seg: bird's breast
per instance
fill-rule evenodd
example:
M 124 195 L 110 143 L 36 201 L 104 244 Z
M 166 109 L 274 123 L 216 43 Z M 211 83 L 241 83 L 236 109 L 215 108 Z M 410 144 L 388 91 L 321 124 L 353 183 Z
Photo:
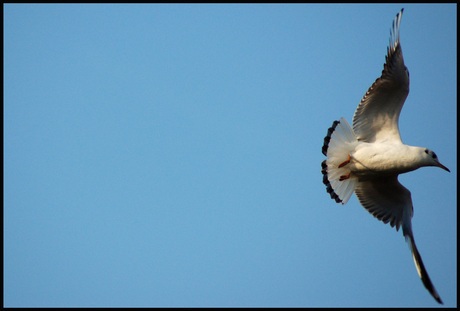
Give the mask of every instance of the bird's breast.
M 351 155 L 350 169 L 353 174 L 357 176 L 386 175 L 391 175 L 404 173 L 417 169 L 413 164 L 412 153 L 408 146 L 401 144 L 387 143 L 389 144 L 379 143 L 361 143 Z

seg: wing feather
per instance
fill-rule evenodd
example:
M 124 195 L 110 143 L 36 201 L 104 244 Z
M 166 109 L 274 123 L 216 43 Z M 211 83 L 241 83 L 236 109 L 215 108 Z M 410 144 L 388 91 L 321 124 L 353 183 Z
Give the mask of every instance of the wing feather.
M 397 179 L 397 175 L 382 178 L 362 180 L 358 181 L 355 189 L 355 193 L 363 207 L 375 217 L 385 223 L 389 223 L 392 227 L 396 226 L 396 230 L 399 230 L 405 214 L 409 216 L 408 222 L 413 215 L 413 209 L 410 191 L 402 185 L 401 185 Z
M 390 44 L 387 51 L 386 60 L 382 74 L 372 85 L 368 90 L 362 99 L 355 112 L 353 118 L 353 128 L 358 140 L 371 143 L 377 141 L 394 140 L 401 141 L 398 123 L 401 110 L 409 91 L 409 74 L 403 58 L 399 35 L 400 23 L 403 10 L 400 11 L 394 20 L 390 38 Z

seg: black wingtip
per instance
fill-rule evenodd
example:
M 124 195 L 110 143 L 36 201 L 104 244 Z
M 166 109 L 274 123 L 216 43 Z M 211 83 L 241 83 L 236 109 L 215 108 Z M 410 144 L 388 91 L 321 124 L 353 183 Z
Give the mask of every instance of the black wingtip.
M 420 254 L 417 249 L 413 235 L 412 230 L 408 231 L 404 231 L 403 227 L 403 232 L 410 245 L 415 265 L 420 278 L 423 284 L 432 296 L 439 304 L 443 304 L 443 303 L 440 297 L 430 279 L 423 262 Z

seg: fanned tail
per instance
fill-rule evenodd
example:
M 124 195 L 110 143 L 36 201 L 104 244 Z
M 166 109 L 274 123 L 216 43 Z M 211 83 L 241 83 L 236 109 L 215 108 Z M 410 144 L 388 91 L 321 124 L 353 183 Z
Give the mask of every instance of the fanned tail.
M 326 186 L 327 191 L 336 202 L 339 203 L 346 204 L 353 192 L 357 183 L 357 179 L 350 175 L 350 171 L 346 165 L 341 165 L 348 157 L 358 142 L 348 122 L 343 117 L 338 121 L 334 121 L 332 125 L 328 130 L 322 149 L 322 153 L 328 158 L 321 163 L 323 178 L 323 182 Z M 345 176 L 349 176 L 346 178 L 342 178 Z

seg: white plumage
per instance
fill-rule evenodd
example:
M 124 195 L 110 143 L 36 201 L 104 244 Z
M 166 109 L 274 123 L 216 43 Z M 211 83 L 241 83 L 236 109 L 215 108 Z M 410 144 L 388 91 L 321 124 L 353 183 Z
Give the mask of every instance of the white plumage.
M 334 122 L 326 135 L 322 151 L 327 158 L 322 164 L 323 181 L 332 199 L 345 205 L 354 191 L 362 206 L 378 219 L 398 229 L 402 227 L 403 234 L 410 246 L 417 271 L 425 287 L 438 302 L 442 302 L 427 273 L 415 244 L 411 224 L 413 209 L 410 191 L 398 182 L 398 174 L 412 171 L 424 166 L 436 166 L 449 171 L 445 166 L 440 163 L 435 153 L 425 148 L 405 145 L 401 139 L 398 124 L 401 110 L 409 91 L 409 73 L 404 63 L 400 41 L 400 24 L 403 11 L 402 9 L 394 20 L 390 35 L 390 41 L 382 74 L 372 85 L 361 100 L 353 116 L 353 129 L 344 118 Z

